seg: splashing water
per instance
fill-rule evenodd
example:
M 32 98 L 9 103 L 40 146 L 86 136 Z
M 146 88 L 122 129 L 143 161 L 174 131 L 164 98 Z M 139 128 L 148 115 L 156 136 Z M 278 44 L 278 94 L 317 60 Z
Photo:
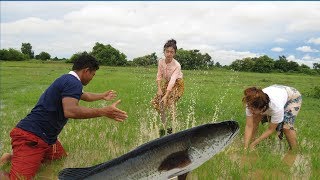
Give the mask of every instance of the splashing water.
M 218 103 L 215 104 L 214 110 L 214 114 L 212 120 L 212 122 L 216 122 L 218 120 L 220 112 L 220 108 L 222 105 L 226 96 L 228 95 L 229 96 L 233 94 L 229 94 L 229 92 L 231 89 L 231 84 L 232 84 L 237 81 L 239 76 L 237 71 L 233 71 L 233 72 L 228 80 L 227 84 L 226 82 L 226 85 L 224 81 L 221 86 L 224 87 L 225 87 L 225 92 L 224 90 L 223 94 L 219 95 L 220 99 L 219 98 Z
M 181 130 L 186 129 L 193 127 L 197 125 L 195 109 L 199 95 L 200 89 L 198 85 L 191 85 L 188 91 L 191 92 L 191 98 L 187 100 L 187 104 L 189 104 L 187 110 L 187 115 L 186 120 L 180 122 L 179 118 L 182 114 L 179 110 L 178 106 L 176 106 L 175 112 L 171 112 L 167 113 L 167 123 L 171 125 L 173 132 L 177 132 Z M 139 116 L 138 120 L 140 124 L 139 127 L 139 140 L 137 143 L 141 144 L 159 137 L 159 130 L 164 127 L 161 122 L 161 118 L 159 114 L 150 106 L 147 110 L 143 110 L 143 112 L 141 112 L 142 116 Z M 220 98 L 213 108 L 214 112 L 212 122 L 216 122 L 218 119 L 221 112 L 221 107 L 224 103 L 225 97 L 230 95 L 231 85 L 238 80 L 238 72 L 234 71 L 225 81 L 227 81 L 222 83 L 222 86 L 225 87 L 225 91 L 219 96 Z M 148 81 L 141 81 L 141 86 L 146 98 L 141 102 L 143 103 L 150 104 L 150 100 L 146 97 L 152 97 L 156 91 L 156 85 Z M 189 82 L 197 82 L 196 76 L 191 76 Z M 208 75 L 208 71 L 198 72 L 205 75 Z M 141 78 L 146 79 L 146 75 L 141 74 Z

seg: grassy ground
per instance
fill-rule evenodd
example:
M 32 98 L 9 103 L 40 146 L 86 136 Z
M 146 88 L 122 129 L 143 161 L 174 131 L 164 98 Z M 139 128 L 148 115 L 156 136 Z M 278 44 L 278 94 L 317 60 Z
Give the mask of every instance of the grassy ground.
M 319 130 L 320 100 L 312 97 L 313 90 L 320 82 L 320 76 L 310 76 L 299 74 L 265 74 L 236 72 L 218 69 L 207 71 L 183 71 L 185 82 L 185 93 L 178 104 L 177 122 L 172 124 L 174 132 L 194 126 L 210 122 L 234 119 L 239 122 L 241 130 L 237 138 L 230 146 L 197 169 L 190 174 L 188 178 L 193 179 L 268 179 L 295 178 L 318 179 L 320 175 L 320 135 Z M 150 107 L 150 102 L 156 91 L 155 77 L 156 73 L 156 68 L 128 67 L 101 67 L 94 78 L 84 91 L 95 92 L 101 92 L 111 89 L 117 91 L 118 97 L 122 102 L 118 107 L 128 112 L 129 118 L 122 124 L 106 118 L 99 118 L 84 120 L 69 120 L 59 137 L 69 156 L 62 160 L 46 164 L 42 167 L 36 179 L 56 179 L 58 171 L 67 167 L 82 167 L 94 165 L 117 157 L 152 139 L 157 138 L 160 125 L 160 119 L 155 111 Z M 288 147 L 286 141 L 279 142 L 274 136 L 264 141 L 258 146 L 256 151 L 251 153 L 243 152 L 242 147 L 245 118 L 244 108 L 241 102 L 243 91 L 246 87 L 253 86 L 265 87 L 273 84 L 282 84 L 296 87 L 303 95 L 303 105 L 296 122 L 300 152 L 296 155 L 286 154 Z M 9 132 L 16 125 L 18 121 L 26 116 L 36 103 L 40 95 L 56 78 L 70 70 L 71 65 L 59 62 L 42 62 L 0 62 L 0 113 L 1 122 L 0 141 L 0 154 L 11 151 Z M 100 107 L 112 103 L 99 101 L 92 103 L 80 102 L 81 105 L 91 107 Z M 10 165 L 5 165 L 1 170 L 8 170 Z M 260 133 L 268 126 L 260 126 Z

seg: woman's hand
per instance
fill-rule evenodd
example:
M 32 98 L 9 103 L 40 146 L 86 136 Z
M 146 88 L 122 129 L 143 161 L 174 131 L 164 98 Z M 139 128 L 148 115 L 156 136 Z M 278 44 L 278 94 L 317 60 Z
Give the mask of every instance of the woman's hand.
M 251 151 L 255 150 L 255 146 L 252 142 L 249 147 L 250 152 Z
M 162 90 L 159 88 L 157 92 L 158 97 L 159 96 L 162 96 L 163 94 Z
M 165 108 L 167 106 L 168 98 L 167 99 L 168 95 L 167 93 L 162 97 L 161 101 L 163 104 Z

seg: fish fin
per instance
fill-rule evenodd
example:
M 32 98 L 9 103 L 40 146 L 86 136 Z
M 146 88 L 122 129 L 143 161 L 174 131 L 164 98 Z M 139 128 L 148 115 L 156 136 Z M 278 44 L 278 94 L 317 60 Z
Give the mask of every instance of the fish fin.
M 180 180 L 186 180 L 189 173 L 188 171 L 187 173 L 180 175 L 177 176 L 177 179 Z
M 159 171 L 168 171 L 172 169 L 179 168 L 183 168 L 187 166 L 191 163 L 191 161 L 188 154 L 188 150 L 183 150 L 185 151 L 179 151 L 171 154 L 164 159 L 158 168 Z

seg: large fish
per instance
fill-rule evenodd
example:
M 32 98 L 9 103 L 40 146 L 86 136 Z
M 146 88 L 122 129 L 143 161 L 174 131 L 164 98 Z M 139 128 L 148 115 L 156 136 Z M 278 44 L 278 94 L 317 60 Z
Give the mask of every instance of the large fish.
M 230 144 L 239 131 L 239 124 L 235 121 L 222 121 L 224 122 L 206 124 L 195 127 L 173 134 L 162 137 L 144 144 L 129 152 L 128 153 L 107 162 L 90 167 L 84 168 L 67 168 L 62 170 L 59 174 L 59 179 L 62 180 L 99 179 L 113 179 L 117 180 L 124 179 L 168 179 L 177 176 L 182 175 L 195 169 L 208 160 L 217 153 L 221 151 Z

